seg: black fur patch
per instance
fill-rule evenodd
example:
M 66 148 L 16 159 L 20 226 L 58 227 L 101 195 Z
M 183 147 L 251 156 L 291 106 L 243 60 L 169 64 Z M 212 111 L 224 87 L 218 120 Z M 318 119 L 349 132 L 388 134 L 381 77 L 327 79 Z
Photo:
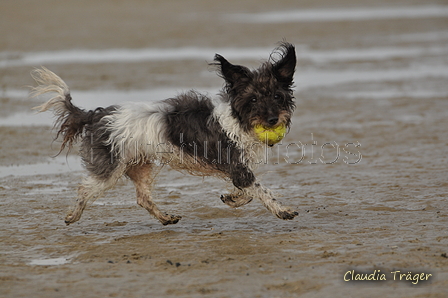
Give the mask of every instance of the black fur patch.
M 166 123 L 167 140 L 179 148 L 182 152 L 194 158 L 200 165 L 213 168 L 224 173 L 228 177 L 230 177 L 234 185 L 239 188 L 249 187 L 256 179 L 253 174 L 241 159 L 241 149 L 237 147 L 235 143 L 228 138 L 220 125 L 213 117 L 213 112 L 214 106 L 209 98 L 201 94 L 192 91 L 174 98 L 168 99 L 164 102 L 169 106 L 168 111 L 165 117 Z
M 111 133 L 106 130 L 104 121 L 102 121 L 103 117 L 111 114 L 117 110 L 117 106 L 111 106 L 106 108 L 98 108 L 95 110 L 87 112 L 90 116 L 89 123 L 84 126 L 84 132 L 80 152 L 84 166 L 90 172 L 100 179 L 107 179 L 115 169 L 120 162 L 117 156 L 112 153 L 110 145 L 105 145 Z

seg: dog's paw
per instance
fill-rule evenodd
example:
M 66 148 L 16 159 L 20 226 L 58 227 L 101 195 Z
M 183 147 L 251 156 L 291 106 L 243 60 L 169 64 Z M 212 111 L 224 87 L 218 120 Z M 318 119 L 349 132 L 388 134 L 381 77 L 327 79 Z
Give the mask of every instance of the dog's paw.
M 75 213 L 70 213 L 68 214 L 67 214 L 64 221 L 67 226 L 79 220 L 80 219 L 80 215 L 79 215 Z
M 176 224 L 182 218 L 181 216 L 167 215 L 165 218 L 161 219 L 160 220 L 163 225 Z
M 278 212 L 277 216 L 281 219 L 286 220 L 290 220 L 295 219 L 293 218 L 297 216 L 300 214 L 296 211 L 292 210 L 287 209 L 289 210 L 283 210 Z
M 247 204 L 252 201 L 252 198 L 248 197 L 245 197 L 241 195 L 227 194 L 223 195 L 222 194 L 220 198 L 222 202 L 231 207 L 236 208 Z
M 229 194 L 224 194 L 226 195 L 221 195 L 220 200 L 227 205 L 235 208 L 236 206 L 237 208 L 237 204 L 234 199 L 234 196 Z

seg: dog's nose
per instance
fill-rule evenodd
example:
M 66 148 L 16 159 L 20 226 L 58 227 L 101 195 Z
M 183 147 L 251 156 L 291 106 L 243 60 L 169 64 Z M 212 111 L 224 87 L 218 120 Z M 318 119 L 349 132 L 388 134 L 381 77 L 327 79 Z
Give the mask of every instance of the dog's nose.
M 275 125 L 278 121 L 278 117 L 271 117 L 267 119 L 268 123 L 271 125 Z

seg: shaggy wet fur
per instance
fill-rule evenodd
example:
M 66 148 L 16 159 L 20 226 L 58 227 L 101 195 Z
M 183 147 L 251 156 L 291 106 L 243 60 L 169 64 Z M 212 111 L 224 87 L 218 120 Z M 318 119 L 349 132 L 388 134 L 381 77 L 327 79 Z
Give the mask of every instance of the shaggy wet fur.
M 255 124 L 271 127 L 283 124 L 289 128 L 294 105 L 292 87 L 296 61 L 294 46 L 285 42 L 271 54 L 270 59 L 253 71 L 244 66 L 231 64 L 222 56 L 217 54 L 212 64 L 216 66 L 219 74 L 225 81 L 224 89 L 214 98 L 192 91 L 158 102 L 130 103 L 87 111 L 73 105 L 68 86 L 57 75 L 45 68 L 34 70 L 32 74 L 38 85 L 34 88 L 33 97 L 51 92 L 54 96 L 36 109 L 41 112 L 52 109 L 57 118 L 55 125 L 58 129 L 57 137 L 62 136 L 61 152 L 66 146 L 70 149 L 75 142 L 81 140 L 81 157 L 88 174 L 87 178 L 79 185 L 76 205 L 65 218 L 66 225 L 79 220 L 88 203 L 98 198 L 107 190 L 113 187 L 121 176 L 127 176 L 134 182 L 137 195 L 137 202 L 164 225 L 177 223 L 182 217 L 164 213 L 158 209 L 151 197 L 151 189 L 158 173 L 163 165 L 168 165 L 177 170 L 195 175 L 219 177 L 232 183 L 235 189 L 233 193 L 220 196 L 223 202 L 232 207 L 239 207 L 248 203 L 255 198 L 259 199 L 268 210 L 281 219 L 293 219 L 298 213 L 282 206 L 274 197 L 272 193 L 258 182 L 253 172 L 267 145 L 259 142 L 253 130 Z

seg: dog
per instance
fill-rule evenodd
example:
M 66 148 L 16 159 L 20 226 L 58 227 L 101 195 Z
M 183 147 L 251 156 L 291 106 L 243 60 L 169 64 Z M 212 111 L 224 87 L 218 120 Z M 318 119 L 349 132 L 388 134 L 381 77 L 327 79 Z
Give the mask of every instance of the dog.
M 266 149 L 270 144 L 261 142 L 254 131 L 255 126 L 262 125 L 268 129 L 283 125 L 289 130 L 295 105 L 292 88 L 296 62 L 295 46 L 283 41 L 259 68 L 252 70 L 244 66 L 232 64 L 219 54 L 215 55 L 212 65 L 217 68 L 217 74 L 225 80 L 224 87 L 215 98 L 191 90 L 174 97 L 156 102 L 126 103 L 87 111 L 74 105 L 68 85 L 59 77 L 44 67 L 33 70 L 31 74 L 37 84 L 30 96 L 34 97 L 49 93 L 55 95 L 43 104 L 34 108 L 40 113 L 51 109 L 56 117 L 55 127 L 58 131 L 55 139 L 62 137 L 60 153 L 67 147 L 69 151 L 75 143 L 79 141 L 81 158 L 88 175 L 79 186 L 76 203 L 65 218 L 65 223 L 69 225 L 79 220 L 88 203 L 103 195 L 106 190 L 111 189 L 122 176 L 128 177 L 133 182 L 136 189 L 137 203 L 164 225 L 177 223 L 182 217 L 161 212 L 152 199 L 151 192 L 155 178 L 165 164 L 176 170 L 194 175 L 219 177 L 234 184 L 234 192 L 220 196 L 222 202 L 234 208 L 242 206 L 258 198 L 267 209 L 280 219 L 290 220 L 297 216 L 298 212 L 283 206 L 275 199 L 273 193 L 258 181 L 253 172 Z

